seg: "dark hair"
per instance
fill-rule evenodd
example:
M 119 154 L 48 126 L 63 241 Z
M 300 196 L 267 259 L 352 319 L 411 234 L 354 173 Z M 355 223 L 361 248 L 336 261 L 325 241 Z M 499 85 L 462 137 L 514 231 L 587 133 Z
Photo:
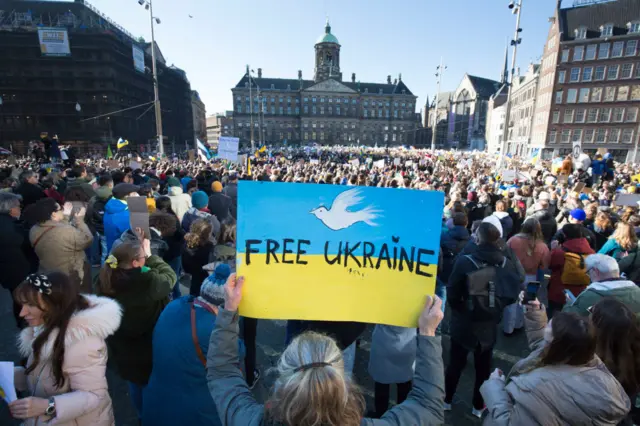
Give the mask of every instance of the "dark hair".
M 596 330 L 596 352 L 610 371 L 622 385 L 626 392 L 630 395 L 637 393 L 640 388 L 640 322 L 634 313 L 628 306 L 617 299 L 610 297 L 604 297 L 593 307 L 591 320 Z
M 521 233 L 527 235 L 529 240 L 529 248 L 533 252 L 538 241 L 544 241 L 544 237 L 542 232 L 541 225 L 538 219 L 532 217 L 526 220 L 522 226 Z
M 24 213 L 24 219 L 27 224 L 34 225 L 41 224 L 51 219 L 52 214 L 59 210 L 61 207 L 53 198 L 44 198 L 39 200 L 35 203 L 27 207 Z
M 484 222 L 479 225 L 477 232 L 477 235 L 481 243 L 486 244 L 496 244 L 500 238 L 500 231 L 491 223 Z
M 64 194 L 65 200 L 70 202 L 75 201 L 87 203 L 90 201 L 90 198 L 84 190 L 79 186 L 72 186 L 67 189 Z
M 572 312 L 561 312 L 554 316 L 551 324 L 553 336 L 552 342 L 547 345 L 543 351 L 540 362 L 541 365 L 559 365 L 564 364 L 576 366 L 585 365 L 594 358 L 596 347 L 596 341 L 595 330 L 588 317 L 584 317 Z
M 109 184 L 114 182 L 113 178 L 110 174 L 106 173 L 99 176 L 97 182 L 99 186 L 105 186 Z
M 34 171 L 30 170 L 26 170 L 19 174 L 19 181 L 22 182 L 27 182 L 27 180 L 36 174 Z
M 150 198 L 152 194 L 152 190 L 151 186 L 147 184 L 142 184 L 144 185 L 141 185 L 138 192 L 140 196 L 142 196 L 146 198 Z
M 153 179 L 149 179 L 147 183 L 152 187 L 152 189 L 158 186 L 160 182 L 158 181 L 160 180 L 155 179 L 151 178 Z
M 124 182 L 125 176 L 126 176 L 124 172 L 119 170 L 112 172 L 112 178 L 114 185 L 114 186 L 120 183 Z
M 149 220 L 149 225 L 154 228 L 160 231 L 162 237 L 164 238 L 173 236 L 176 233 L 177 227 L 176 217 L 170 214 L 159 211 L 157 211 L 150 215 Z
M 156 207 L 158 211 L 166 213 L 169 213 L 175 216 L 177 216 L 173 210 L 172 211 L 171 203 L 171 199 L 167 196 L 161 196 L 156 199 Z
M 562 232 L 565 236 L 567 240 L 582 238 L 583 237 L 582 230 L 582 225 L 580 224 L 567 224 L 562 228 Z
M 235 244 L 236 240 L 237 225 L 235 220 L 229 217 L 222 222 L 220 232 L 220 236 L 218 239 L 220 244 L 233 243 Z
M 125 271 L 131 268 L 133 261 L 139 258 L 142 247 L 141 243 L 135 239 L 134 241 L 128 240 L 112 249 L 111 255 L 115 257 L 117 261 L 117 268 L 112 268 L 110 264 L 105 263 L 100 270 L 99 277 L 97 283 L 97 293 L 109 296 L 113 296 L 120 288 L 118 284 L 128 280 L 128 276 Z
M 80 165 L 77 165 L 73 167 L 72 170 L 73 177 L 78 178 L 80 178 L 82 174 L 86 171 L 86 168 L 85 167 Z
M 453 225 L 456 226 L 462 226 L 466 227 L 468 224 L 468 219 L 466 214 L 462 212 L 457 212 L 452 215 Z
M 64 384 L 63 366 L 65 351 L 65 336 L 70 319 L 75 312 L 89 308 L 89 302 L 80 294 L 67 275 L 60 272 L 52 272 L 46 275 L 51 283 L 51 294 L 41 293 L 35 285 L 27 279 L 13 291 L 13 297 L 16 302 L 22 305 L 28 304 L 37 307 L 43 311 L 44 326 L 42 331 L 35 339 L 32 344 L 33 356 L 33 363 L 26 367 L 26 374 L 32 373 L 40 362 L 41 350 L 51 333 L 57 329 L 58 333 L 54 340 L 51 360 L 54 383 L 57 388 L 61 388 Z

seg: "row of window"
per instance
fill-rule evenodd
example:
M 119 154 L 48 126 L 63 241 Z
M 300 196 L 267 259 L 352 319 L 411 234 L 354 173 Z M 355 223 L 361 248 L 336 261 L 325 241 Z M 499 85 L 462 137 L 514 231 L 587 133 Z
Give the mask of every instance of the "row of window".
M 320 103 L 332 103 L 340 104 L 340 103 L 356 105 L 357 103 L 357 99 L 351 99 L 351 103 L 348 98 L 339 98 L 309 97 L 304 97 L 303 101 L 306 105 L 311 99 L 311 103 L 317 103 L 318 99 Z M 374 107 L 391 107 L 391 101 L 374 101 L 364 100 L 363 102 L 364 108 L 369 106 Z M 281 104 L 286 101 L 289 106 L 292 102 L 292 98 L 296 104 L 300 104 L 300 98 L 285 97 L 280 96 L 277 101 Z M 393 107 L 398 108 L 405 108 L 412 110 L 414 105 L 410 103 L 394 101 L 393 103 Z M 264 103 L 270 102 L 273 105 L 276 101 L 276 97 L 261 97 Z M 254 104 L 259 104 L 261 98 L 256 95 L 253 99 Z M 236 103 L 242 103 L 242 96 L 238 95 L 236 97 Z M 245 95 L 244 99 L 246 104 L 250 104 L 250 97 Z
M 600 26 L 600 37 L 611 37 L 613 34 L 614 24 L 610 23 L 605 24 Z M 635 20 L 627 23 L 628 34 L 633 34 L 640 33 L 640 20 Z M 576 39 L 587 39 L 588 28 L 585 26 L 580 26 L 574 30 L 574 35 Z
M 311 110 L 311 115 L 348 116 L 348 108 L 342 108 L 338 106 L 333 107 L 329 106 L 325 108 L 324 106 L 317 107 L 313 105 L 310 110 L 308 105 L 303 105 L 303 114 L 308 114 Z M 377 114 L 375 109 L 368 110 L 364 108 L 363 113 L 363 118 L 386 118 L 388 119 L 392 117 L 396 119 L 401 118 L 410 118 L 410 112 L 394 110 L 392 112 L 387 109 L 378 109 Z M 286 109 L 282 106 L 278 107 L 272 106 L 268 109 L 265 105 L 262 110 L 263 114 L 280 115 L 300 115 L 300 107 L 293 108 L 289 105 Z M 238 104 L 236 107 L 236 112 L 241 113 L 245 111 L 249 113 L 250 109 L 248 105 L 244 110 L 242 105 Z M 256 113 L 260 112 L 258 105 L 254 105 L 253 112 Z M 355 115 L 355 110 L 353 107 L 351 113 Z
M 573 49 L 572 61 L 584 61 L 600 59 L 619 58 L 625 56 L 629 57 L 636 55 L 638 44 L 638 40 L 628 40 L 625 45 L 625 41 L 619 41 L 612 43 L 591 44 L 586 46 L 575 46 Z M 569 62 L 571 50 L 570 47 L 562 50 L 561 61 L 563 63 Z
M 569 104 L 574 103 L 586 103 L 590 102 L 595 103 L 606 102 L 627 101 L 629 100 L 636 101 L 640 100 L 640 85 L 634 85 L 632 86 L 614 86 L 587 88 L 574 88 L 566 90 L 566 100 L 564 90 L 557 91 L 555 94 L 555 103 L 558 104 L 565 102 Z
M 640 63 L 635 64 L 635 76 L 633 71 L 634 67 L 634 63 L 627 63 L 620 65 L 616 65 L 589 67 L 579 68 L 581 67 L 574 67 L 570 70 L 568 82 L 572 83 L 598 81 L 609 80 L 640 78 Z M 563 84 L 567 83 L 567 72 L 564 70 L 558 70 L 558 83 Z
M 363 129 L 364 132 L 369 131 L 375 131 L 379 132 L 383 131 L 388 132 L 389 130 L 404 132 L 404 126 L 387 126 L 382 127 L 381 125 L 378 129 L 372 128 L 367 128 Z M 279 123 L 279 127 L 283 129 L 286 128 L 300 128 L 300 123 Z M 311 123 L 311 128 L 316 129 L 316 128 L 325 129 L 325 123 L 315 123 Z M 350 127 L 353 131 L 357 127 L 355 123 L 348 124 L 344 123 L 342 127 L 347 131 Z M 241 128 L 243 127 L 250 128 L 251 126 L 250 122 L 238 122 L 237 126 Z M 271 129 L 277 127 L 271 122 L 263 123 L 263 127 Z M 333 130 L 334 128 L 334 123 L 327 123 L 326 128 Z M 306 129 L 309 129 L 309 123 L 305 122 L 302 126 Z M 256 128 L 260 126 L 257 121 L 253 123 Z M 336 130 L 341 126 L 336 123 L 335 128 Z
M 599 144 L 608 143 L 620 143 L 631 144 L 633 141 L 634 133 L 634 129 L 628 128 L 623 129 L 615 128 L 601 128 L 597 129 L 563 129 L 560 134 L 555 130 L 551 130 L 549 133 L 549 143 L 556 143 L 559 136 L 561 143 L 579 142 L 586 143 L 595 143 Z
M 636 122 L 638 117 L 638 107 L 632 107 L 630 108 L 618 107 L 616 108 L 593 108 L 587 109 L 565 109 L 563 116 L 563 123 L 567 124 L 574 123 L 594 123 L 598 122 L 602 123 L 615 122 L 619 123 L 626 122 Z M 552 123 L 557 124 L 560 122 L 560 111 L 553 111 L 552 116 Z

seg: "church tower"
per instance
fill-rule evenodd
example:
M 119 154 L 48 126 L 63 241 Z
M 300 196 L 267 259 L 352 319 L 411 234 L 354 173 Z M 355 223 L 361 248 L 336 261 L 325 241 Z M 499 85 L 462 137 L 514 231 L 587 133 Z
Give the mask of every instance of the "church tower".
M 331 28 L 328 18 L 325 27 L 325 32 L 318 40 L 315 45 L 315 65 L 314 80 L 316 83 L 332 78 L 338 81 L 342 81 L 342 74 L 340 70 L 340 45 L 337 38 L 331 32 Z

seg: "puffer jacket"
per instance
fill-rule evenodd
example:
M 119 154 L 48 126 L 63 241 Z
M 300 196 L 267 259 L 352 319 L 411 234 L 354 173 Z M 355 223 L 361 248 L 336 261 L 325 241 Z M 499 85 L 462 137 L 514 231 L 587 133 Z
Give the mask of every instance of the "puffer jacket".
M 631 406 L 629 398 L 620 384 L 596 355 L 587 365 L 578 366 L 564 365 L 552 365 L 534 368 L 546 343 L 543 338 L 547 319 L 545 309 L 537 311 L 530 311 L 525 314 L 525 325 L 532 354 L 515 365 L 506 382 L 496 378 L 491 378 L 484 383 L 480 390 L 486 404 L 488 414 L 484 422 L 484 426 L 532 426 L 536 425 L 553 426 L 586 425 L 614 426 L 624 419 Z
M 178 186 L 173 186 L 168 188 L 168 196 L 171 200 L 171 207 L 174 212 L 178 218 L 181 223 L 184 216 L 187 211 L 192 207 L 191 198 L 188 194 L 184 194 L 182 188 Z
M 101 186 L 95 191 L 96 195 L 89 201 L 86 214 L 86 220 L 89 226 L 92 230 L 97 232 L 101 235 L 104 235 L 104 219 L 106 203 L 112 198 L 112 189 L 107 186 Z
M 54 398 L 56 407 L 56 417 L 48 423 L 39 417 L 27 419 L 24 424 L 28 426 L 42 425 L 71 426 L 114 426 L 114 416 L 105 373 L 107 362 L 107 351 L 105 340 L 117 330 L 121 322 L 122 312 L 120 306 L 111 299 L 89 295 L 84 295 L 90 305 L 87 309 L 74 313 L 69 322 L 64 341 L 65 349 L 63 367 L 64 385 L 59 388 L 55 387 L 52 369 L 51 358 L 54 340 L 57 335 L 57 329 L 51 333 L 41 350 L 40 361 L 33 372 L 27 375 L 21 366 L 15 370 L 16 388 L 21 391 L 28 391 L 29 395 L 45 399 Z M 27 357 L 29 366 L 33 361 L 33 351 L 32 346 L 36 336 L 35 327 L 28 327 L 19 334 L 19 348 L 22 356 Z
M 542 232 L 545 242 L 549 245 L 557 231 L 558 226 L 556 220 L 548 209 L 541 209 L 533 212 L 534 213 L 530 216 L 536 219 L 540 222 Z

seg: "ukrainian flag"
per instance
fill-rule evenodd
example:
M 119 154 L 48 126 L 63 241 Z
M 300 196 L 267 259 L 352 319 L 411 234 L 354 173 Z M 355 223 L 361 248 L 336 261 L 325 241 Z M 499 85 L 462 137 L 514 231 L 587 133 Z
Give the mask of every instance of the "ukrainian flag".
M 117 143 L 117 148 L 118 150 L 130 144 L 128 140 L 124 140 L 121 138 L 120 137 Z

